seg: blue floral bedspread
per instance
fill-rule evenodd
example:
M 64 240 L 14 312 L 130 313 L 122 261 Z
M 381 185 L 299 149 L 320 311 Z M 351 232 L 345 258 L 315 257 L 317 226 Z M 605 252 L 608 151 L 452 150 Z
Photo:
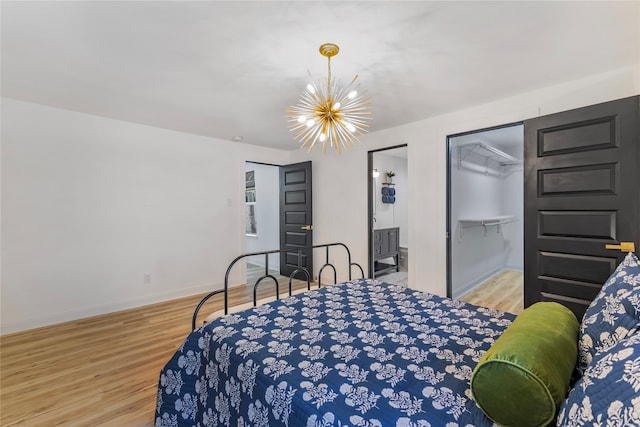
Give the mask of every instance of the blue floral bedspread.
M 211 426 L 365 427 L 491 426 L 492 422 L 477 408 L 470 394 L 469 382 L 472 371 L 479 359 L 513 319 L 514 315 L 472 305 L 393 285 L 362 279 L 312 291 L 217 319 L 192 332 L 161 372 L 157 394 L 156 426 Z

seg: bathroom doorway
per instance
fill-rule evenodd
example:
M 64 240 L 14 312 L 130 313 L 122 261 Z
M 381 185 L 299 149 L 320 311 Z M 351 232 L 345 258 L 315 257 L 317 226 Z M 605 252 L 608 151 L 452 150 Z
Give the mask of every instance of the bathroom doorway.
M 409 247 L 408 242 L 408 148 L 406 144 L 368 152 L 368 168 L 369 234 L 369 277 L 406 286 L 408 282 Z

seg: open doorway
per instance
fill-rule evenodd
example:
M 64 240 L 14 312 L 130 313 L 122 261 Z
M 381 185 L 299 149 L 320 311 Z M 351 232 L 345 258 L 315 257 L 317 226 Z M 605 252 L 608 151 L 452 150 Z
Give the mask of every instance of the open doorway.
M 312 250 L 313 242 L 312 209 L 312 166 L 310 161 L 282 166 L 277 165 L 245 161 L 245 186 L 244 190 L 245 206 L 245 225 L 244 230 L 245 254 L 271 251 L 272 253 L 248 256 L 243 259 L 246 269 L 246 284 L 252 285 L 267 276 L 274 278 L 282 285 L 288 284 L 291 274 L 301 267 L 307 269 L 313 277 L 313 261 Z M 299 270 L 295 275 L 294 286 L 303 279 L 306 285 L 306 276 Z
M 369 212 L 369 277 L 406 286 L 408 282 L 409 247 L 408 242 L 408 164 L 407 157 L 408 149 L 406 145 L 402 145 L 368 152 Z
M 453 298 L 516 313 L 523 309 L 524 294 L 523 281 L 524 247 L 524 228 L 523 196 L 524 192 L 523 165 L 524 130 L 522 124 L 513 124 L 501 127 L 469 132 L 448 137 L 448 272 L 448 295 Z
M 279 203 L 280 181 L 280 167 L 276 165 L 257 163 L 246 161 L 245 167 L 245 251 L 249 253 L 278 249 L 280 245 L 280 207 Z M 271 274 L 279 274 L 280 257 L 277 253 L 269 256 L 269 265 L 266 266 L 265 256 L 256 256 L 247 258 L 247 283 L 254 283 L 256 278 L 263 275 L 266 267 Z

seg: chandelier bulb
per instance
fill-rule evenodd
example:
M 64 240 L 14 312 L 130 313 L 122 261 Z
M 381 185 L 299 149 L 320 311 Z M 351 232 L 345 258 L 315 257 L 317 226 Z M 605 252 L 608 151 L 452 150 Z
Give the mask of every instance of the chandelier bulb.
M 315 90 L 313 86 L 311 84 L 307 84 L 306 89 L 307 87 L 307 89 L 310 93 L 315 94 Z
M 340 102 L 336 102 L 333 106 L 332 109 L 335 110 L 339 109 L 341 105 Z
M 304 115 L 300 115 L 298 118 L 298 123 L 305 123 L 307 120 L 305 116 Z
M 350 123 L 345 123 L 346 128 L 351 132 L 352 132 L 352 133 L 356 131 L 356 129 L 354 125 Z
M 322 142 L 326 139 L 326 135 L 323 133 L 321 133 L 319 138 L 320 142 Z
M 306 126 L 309 128 L 310 128 L 315 125 L 315 121 L 314 119 L 310 119 L 306 122 Z
M 355 90 L 351 91 L 348 95 L 349 100 L 350 99 L 354 99 L 357 95 L 359 93 Z

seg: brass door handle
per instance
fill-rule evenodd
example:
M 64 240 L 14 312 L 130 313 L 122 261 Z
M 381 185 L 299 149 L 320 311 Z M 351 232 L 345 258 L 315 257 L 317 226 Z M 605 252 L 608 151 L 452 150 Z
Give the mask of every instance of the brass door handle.
M 611 244 L 606 244 L 605 247 L 607 249 L 617 249 L 623 252 L 635 252 L 635 246 L 634 242 L 620 242 L 620 244 L 619 245 Z
M 310 225 L 305 225 L 307 226 L 302 226 L 301 229 L 305 230 L 310 231 L 312 230 L 312 226 Z

